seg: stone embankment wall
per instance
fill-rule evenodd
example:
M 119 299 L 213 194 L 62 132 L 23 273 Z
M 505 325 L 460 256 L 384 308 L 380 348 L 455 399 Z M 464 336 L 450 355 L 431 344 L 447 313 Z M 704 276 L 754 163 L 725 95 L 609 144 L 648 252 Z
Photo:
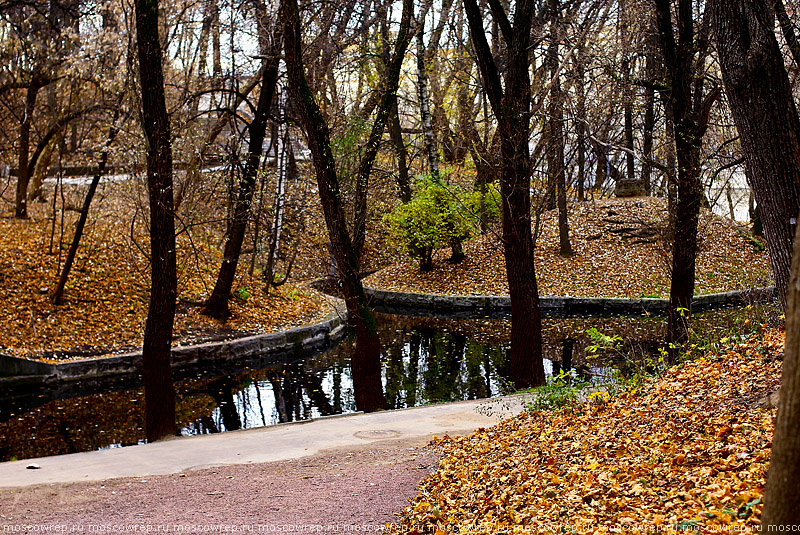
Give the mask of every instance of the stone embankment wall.
M 277 362 L 288 355 L 307 354 L 327 347 L 344 336 L 346 328 L 343 303 L 337 303 L 335 310 L 317 323 L 306 325 L 280 332 L 255 335 L 229 340 L 177 347 L 172 350 L 172 366 L 177 368 L 207 363 L 231 362 L 258 358 L 266 365 L 271 361 Z M 4 355 L 0 355 L 0 384 L 14 384 L 59 382 L 133 374 L 141 372 L 142 355 L 140 351 L 104 357 L 80 359 L 61 363 L 48 363 Z
M 424 309 L 436 312 L 452 312 L 456 313 L 473 312 L 477 315 L 510 311 L 510 297 L 504 296 L 444 295 L 397 292 L 365 287 L 365 291 L 373 306 L 379 307 L 385 311 L 420 310 Z M 669 307 L 669 298 L 607 298 L 603 297 L 541 296 L 540 305 L 543 312 L 558 315 L 628 315 L 667 314 Z M 774 287 L 740 290 L 695 296 L 692 307 L 694 312 L 748 304 L 757 300 L 773 297 Z

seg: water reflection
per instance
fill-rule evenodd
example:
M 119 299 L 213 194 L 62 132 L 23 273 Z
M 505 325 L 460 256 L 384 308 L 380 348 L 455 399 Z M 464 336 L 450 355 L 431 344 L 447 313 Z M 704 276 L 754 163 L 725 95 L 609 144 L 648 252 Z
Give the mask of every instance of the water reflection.
M 176 385 L 178 396 L 177 418 L 183 435 L 204 434 L 251 428 L 356 411 L 354 386 L 350 363 L 353 343 L 347 340 L 327 352 L 302 360 L 265 367 L 214 370 L 204 369 L 192 370 L 188 378 L 185 369 Z M 510 326 L 508 320 L 459 320 L 379 315 L 379 332 L 384 348 L 381 381 L 389 409 L 396 409 L 438 402 L 485 398 L 503 394 L 509 383 L 506 362 Z M 94 384 L 68 385 L 30 393 L 8 392 L 0 395 L 0 459 L 24 458 L 135 444 L 143 440 L 143 394 L 135 377 Z M 663 318 L 545 318 L 545 370 L 549 376 L 566 370 L 584 378 L 610 375 L 612 366 L 624 371 L 633 357 L 655 353 L 664 334 Z M 755 317 L 761 312 L 752 309 L 698 314 L 695 327 L 707 337 L 720 336 L 748 315 Z M 595 359 L 585 349 L 592 343 L 585 331 L 594 326 L 606 334 L 623 336 L 622 350 L 604 351 Z

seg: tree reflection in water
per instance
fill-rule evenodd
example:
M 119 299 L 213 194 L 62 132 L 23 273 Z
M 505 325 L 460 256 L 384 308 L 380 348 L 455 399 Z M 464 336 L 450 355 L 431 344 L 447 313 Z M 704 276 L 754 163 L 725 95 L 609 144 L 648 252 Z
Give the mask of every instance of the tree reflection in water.
M 357 410 L 354 390 L 359 386 L 349 365 L 350 342 L 346 342 L 328 352 L 306 360 L 182 385 L 183 398 L 206 396 L 212 398 L 214 408 L 210 414 L 202 414 L 182 429 L 183 434 L 203 434 L 296 421 Z M 389 409 L 412 407 L 420 404 L 490 397 L 503 392 L 505 348 L 477 341 L 458 331 L 450 331 L 427 326 L 392 325 L 393 329 L 385 329 L 381 332 L 385 339 L 381 381 Z
M 345 341 L 329 351 L 303 360 L 265 367 L 226 370 L 194 369 L 192 378 L 178 382 L 178 419 L 184 435 L 214 433 L 269 425 L 355 411 L 355 384 L 350 365 L 352 343 Z M 506 355 L 509 323 L 504 320 L 461 320 L 379 315 L 379 331 L 384 349 L 380 379 L 388 408 L 395 409 L 445 401 L 485 398 L 502 394 L 507 383 Z M 4 396 L 0 420 L 0 458 L 5 459 L 81 451 L 136 443 L 143 439 L 140 394 L 134 378 L 123 386 L 97 386 L 93 395 L 86 395 L 84 386 L 66 393 L 53 389 L 27 396 Z M 610 335 L 621 334 L 629 347 L 646 349 L 658 343 L 662 320 L 647 318 L 590 318 L 546 319 L 545 330 L 545 369 L 554 373 L 573 369 L 581 376 L 602 374 L 604 369 L 588 366 L 586 347 L 591 342 L 585 331 L 594 326 Z M 717 316 L 710 316 L 707 324 L 724 325 Z M 610 363 L 613 356 L 609 354 L 599 360 Z

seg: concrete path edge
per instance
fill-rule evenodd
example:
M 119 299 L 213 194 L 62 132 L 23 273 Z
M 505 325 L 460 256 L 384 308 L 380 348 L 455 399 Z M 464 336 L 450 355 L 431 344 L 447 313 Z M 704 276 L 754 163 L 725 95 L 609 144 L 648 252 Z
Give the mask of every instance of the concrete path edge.
M 281 461 L 314 455 L 327 450 L 358 451 L 366 447 L 424 445 L 434 436 L 468 434 L 481 427 L 490 427 L 502 419 L 523 412 L 520 394 L 505 397 L 439 404 L 365 414 L 353 413 L 279 425 L 207 435 L 180 437 L 155 443 L 0 463 L 0 488 L 21 487 L 43 484 L 100 481 L 108 479 L 182 473 L 216 466 Z

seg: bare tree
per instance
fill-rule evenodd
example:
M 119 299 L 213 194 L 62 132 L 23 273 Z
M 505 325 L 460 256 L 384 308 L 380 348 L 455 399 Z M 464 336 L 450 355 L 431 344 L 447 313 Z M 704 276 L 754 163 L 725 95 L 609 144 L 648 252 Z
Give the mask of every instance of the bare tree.
M 548 143 L 547 154 L 548 173 L 550 183 L 554 185 L 556 204 L 558 211 L 558 223 L 560 247 L 560 256 L 565 257 L 572 256 L 573 252 L 569 236 L 566 183 L 564 123 L 564 94 L 561 87 L 559 56 L 559 47 L 561 39 L 562 25 L 561 0 L 550 0 L 551 31 L 550 42 L 547 57 L 548 68 L 551 79 L 550 96 L 548 108 L 549 115 L 548 120 L 547 139 Z
M 83 233 L 88 217 L 90 207 L 101 179 L 106 171 L 109 155 L 109 150 L 121 127 L 117 123 L 120 113 L 118 107 L 114 114 L 108 134 L 106 145 L 99 159 L 97 171 L 92 180 L 85 196 L 83 205 L 79 211 L 79 218 L 75 228 L 74 235 L 56 286 L 50 295 L 51 302 L 56 305 L 61 304 L 63 294 Z
M 531 0 L 522 0 L 516 3 L 512 22 L 499 2 L 490 2 L 494 20 L 499 27 L 504 41 L 504 71 L 502 77 L 486 37 L 482 15 L 476 0 L 464 0 L 471 38 L 487 95 L 497 121 L 500 140 L 501 160 L 500 178 L 503 213 L 503 245 L 512 312 L 510 362 L 512 379 L 518 388 L 544 384 L 544 370 L 542 356 L 541 316 L 533 253 L 530 188 L 531 170 L 529 147 L 531 87 L 529 75 L 529 49 L 535 2 Z
M 786 306 L 792 250 L 792 243 L 800 206 L 800 123 L 788 77 L 773 29 L 774 15 L 766 0 L 737 0 L 722 3 L 717 1 L 712 2 L 718 53 L 727 96 L 735 123 L 741 139 L 741 147 L 746 160 L 748 177 L 757 201 L 769 252 L 773 275 L 782 304 Z
M 141 87 L 143 128 L 148 142 L 147 159 L 147 177 L 150 211 L 151 290 L 143 344 L 143 372 L 145 391 L 145 430 L 148 441 L 154 441 L 176 434 L 175 407 L 175 391 L 172 377 L 170 356 L 177 292 L 175 228 L 173 214 L 173 187 L 170 125 L 166 107 L 162 66 L 162 57 L 158 27 L 158 0 L 137 0 L 135 4 L 138 55 Z
M 666 95 L 675 127 L 674 135 L 678 164 L 677 177 L 677 203 L 674 216 L 669 322 L 669 341 L 674 348 L 688 339 L 689 318 L 695 285 L 695 271 L 697 251 L 697 234 L 699 215 L 703 194 L 700 181 L 700 154 L 703 138 L 708 126 L 711 109 L 719 94 L 718 87 L 704 94 L 704 68 L 709 42 L 708 38 L 709 24 L 707 17 L 702 18 L 699 32 L 695 33 L 694 3 L 690 0 L 678 0 L 676 15 L 677 37 L 673 25 L 671 0 L 656 0 L 656 16 L 658 32 L 668 80 L 666 85 L 669 89 Z
M 359 276 L 359 252 L 364 239 L 363 218 L 366 208 L 366 188 L 369 175 L 387 119 L 397 89 L 403 58 L 412 36 L 411 21 L 413 6 L 412 0 L 404 0 L 401 21 L 384 87 L 364 153 L 358 167 L 357 186 L 364 196 L 356 199 L 356 225 L 353 238 L 348 230 L 335 163 L 332 152 L 328 125 L 312 93 L 306 78 L 303 60 L 299 10 L 296 0 L 282 0 L 279 16 L 284 27 L 285 51 L 290 94 L 296 105 L 301 124 L 306 134 L 312 155 L 320 197 L 332 250 L 348 313 L 348 320 L 355 330 L 356 342 L 352 363 L 356 403 L 359 410 L 370 411 L 386 406 L 380 379 L 380 360 L 381 346 L 373 314 L 369 308 Z
M 219 319 L 226 319 L 230 313 L 228 305 L 243 244 L 246 230 L 251 214 L 251 208 L 258 170 L 260 165 L 264 140 L 268 123 L 268 114 L 274 95 L 278 73 L 279 52 L 281 43 L 281 34 L 277 33 L 268 49 L 262 50 L 265 60 L 265 67 L 262 72 L 261 90 L 253 119 L 248 126 L 249 137 L 247 158 L 239 185 L 232 219 L 224 250 L 224 256 L 213 291 L 204 304 L 203 314 Z
M 797 482 L 800 478 L 800 374 L 800 233 L 795 231 L 793 250 L 791 244 L 793 227 L 792 218 L 797 218 L 800 183 L 800 122 L 780 50 L 774 32 L 774 14 L 767 0 L 715 0 L 710 3 L 714 21 L 714 30 L 725 87 L 738 130 L 750 180 L 759 203 L 777 287 L 786 311 L 786 336 L 780 397 L 761 521 L 761 532 L 782 531 L 800 524 L 800 495 L 797 491 Z

